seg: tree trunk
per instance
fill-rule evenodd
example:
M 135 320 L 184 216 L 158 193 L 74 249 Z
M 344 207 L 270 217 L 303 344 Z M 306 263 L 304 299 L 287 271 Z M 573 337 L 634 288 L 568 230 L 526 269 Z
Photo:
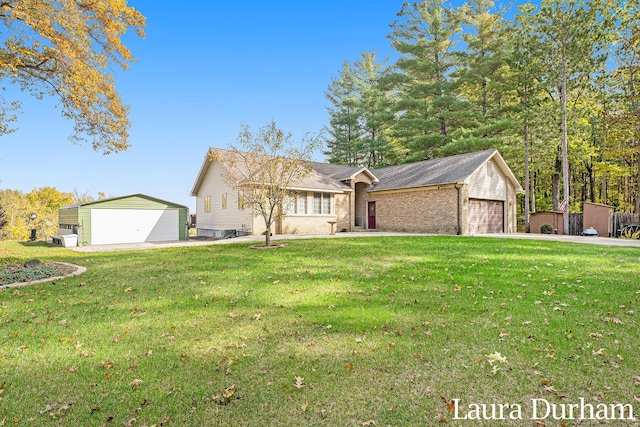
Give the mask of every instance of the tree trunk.
M 557 210 L 559 206 L 560 202 L 560 174 L 558 170 L 558 163 L 561 163 L 556 160 L 556 171 L 552 175 L 552 204 L 553 210 Z
M 637 169 L 636 182 L 635 203 L 635 213 L 640 213 L 640 154 L 636 156 L 637 158 Z
M 566 23 L 563 19 L 563 33 L 561 42 L 562 66 L 561 108 L 562 120 L 562 164 L 563 186 L 563 199 L 566 203 L 563 213 L 563 218 L 564 232 L 566 235 L 569 231 L 569 219 L 568 215 L 569 207 L 569 176 L 568 155 L 567 132 L 567 72 L 566 43 Z
M 529 214 L 530 210 L 529 189 L 530 191 L 529 172 L 529 131 L 528 120 L 527 95 L 525 95 L 524 100 L 525 107 L 524 128 L 525 159 L 525 197 L 524 216 L 524 220 L 525 232 L 528 233 L 530 232 Z
M 605 170 L 602 175 L 602 186 L 601 197 L 601 201 L 604 205 L 608 204 L 608 182 L 607 173 Z M 602 163 L 605 164 L 606 162 L 606 156 L 604 153 L 602 156 Z
M 536 212 L 536 199 L 535 195 L 536 177 L 536 171 L 532 172 L 531 186 L 530 190 L 531 200 L 531 212 Z

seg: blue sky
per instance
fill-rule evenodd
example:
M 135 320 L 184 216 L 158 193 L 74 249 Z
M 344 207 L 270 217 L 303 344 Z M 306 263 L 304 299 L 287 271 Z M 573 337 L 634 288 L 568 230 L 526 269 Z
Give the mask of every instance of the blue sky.
M 147 16 L 146 39 L 127 35 L 126 42 L 138 60 L 125 72 L 116 71 L 116 84 L 124 102 L 131 107 L 131 149 L 106 156 L 94 152 L 89 145 L 74 145 L 68 140 L 73 124 L 62 117 L 54 99 L 38 100 L 22 97 L 23 109 L 15 133 L 0 137 L 0 187 L 28 192 L 37 187 L 52 186 L 63 192 L 87 192 L 95 197 L 99 191 L 115 196 L 141 193 L 187 205 L 193 210 L 196 202 L 189 194 L 208 147 L 225 147 L 235 142 L 242 123 L 256 130 L 272 120 L 299 140 L 306 132 L 319 133 L 328 121 L 324 93 L 346 59 L 353 63 L 363 51 L 376 51 L 380 57 L 394 56 L 387 36 L 404 0 L 240 1 L 206 0 L 183 2 L 130 0 L 129 4 Z M 323 161 L 325 157 L 318 152 L 316 160 Z

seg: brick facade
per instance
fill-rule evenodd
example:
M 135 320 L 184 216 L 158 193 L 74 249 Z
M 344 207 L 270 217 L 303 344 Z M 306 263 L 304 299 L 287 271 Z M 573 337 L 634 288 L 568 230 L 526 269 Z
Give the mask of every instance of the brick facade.
M 369 194 L 368 201 L 376 201 L 376 228 L 385 231 L 430 233 L 439 234 L 458 234 L 458 190 L 451 185 L 440 189 L 433 187 L 410 191 L 394 191 Z

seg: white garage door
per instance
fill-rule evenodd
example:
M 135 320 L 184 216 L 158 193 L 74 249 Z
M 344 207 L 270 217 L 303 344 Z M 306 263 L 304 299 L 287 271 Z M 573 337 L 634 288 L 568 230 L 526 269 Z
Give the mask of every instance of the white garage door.
M 91 244 L 134 243 L 179 240 L 179 216 L 178 209 L 91 209 L 91 216 Z
M 502 201 L 469 199 L 469 211 L 468 215 L 469 229 L 470 233 L 484 234 L 485 233 L 502 233 L 504 230 L 504 204 Z

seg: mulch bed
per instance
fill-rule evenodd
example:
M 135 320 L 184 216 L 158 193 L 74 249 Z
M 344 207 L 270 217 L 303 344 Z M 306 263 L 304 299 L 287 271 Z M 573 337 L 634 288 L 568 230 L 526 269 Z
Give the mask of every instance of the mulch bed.
M 249 246 L 250 249 L 275 249 L 287 246 L 287 243 L 273 243 L 268 246 L 265 245 L 265 244 Z

